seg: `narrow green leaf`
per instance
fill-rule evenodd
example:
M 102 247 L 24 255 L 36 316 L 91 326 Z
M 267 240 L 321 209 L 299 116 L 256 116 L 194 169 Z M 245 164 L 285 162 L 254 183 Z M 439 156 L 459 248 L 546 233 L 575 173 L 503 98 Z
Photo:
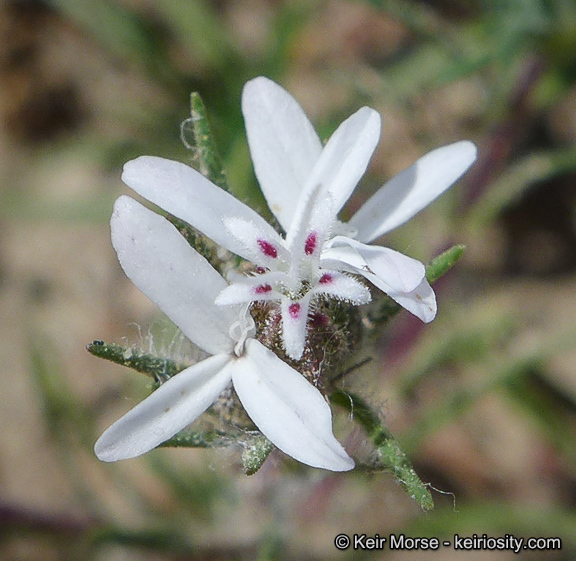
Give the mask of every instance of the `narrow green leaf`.
M 220 431 L 199 431 L 185 430 L 178 433 L 168 440 L 159 445 L 161 447 L 176 447 L 199 448 L 207 448 L 228 446 L 232 441 L 226 434 Z
M 86 346 L 88 351 L 95 356 L 99 357 L 132 369 L 145 374 L 151 377 L 158 383 L 164 382 L 185 368 L 190 365 L 178 363 L 171 359 L 163 357 L 155 357 L 131 347 L 126 347 L 111 343 L 96 340 Z
M 432 259 L 426 268 L 426 277 L 429 283 L 433 283 L 449 271 L 461 257 L 464 253 L 465 247 L 463 244 L 456 244 L 436 257 Z
M 198 167 L 199 171 L 217 185 L 226 190 L 229 191 L 226 175 L 212 135 L 211 130 L 207 116 L 206 108 L 198 92 L 193 92 L 190 99 L 191 109 L 191 117 L 183 122 L 181 126 L 181 137 L 184 144 L 195 152 L 195 162 Z M 188 142 L 185 135 L 190 130 L 192 134 L 192 143 Z

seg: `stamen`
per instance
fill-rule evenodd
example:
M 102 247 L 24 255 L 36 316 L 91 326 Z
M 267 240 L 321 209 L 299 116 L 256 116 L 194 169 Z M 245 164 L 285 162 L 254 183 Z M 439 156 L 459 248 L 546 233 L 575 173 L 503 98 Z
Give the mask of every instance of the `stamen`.
M 317 242 L 317 233 L 315 232 L 311 232 L 306 239 L 305 244 L 305 254 L 308 255 L 312 255 L 314 252 L 316 248 Z
M 333 276 L 328 273 L 324 273 L 320 279 L 319 278 L 319 283 L 322 284 L 330 284 L 333 280 Z
M 258 239 L 257 242 L 262 252 L 268 257 L 274 258 L 274 259 L 278 257 L 278 252 L 276 248 L 269 242 L 263 239 Z

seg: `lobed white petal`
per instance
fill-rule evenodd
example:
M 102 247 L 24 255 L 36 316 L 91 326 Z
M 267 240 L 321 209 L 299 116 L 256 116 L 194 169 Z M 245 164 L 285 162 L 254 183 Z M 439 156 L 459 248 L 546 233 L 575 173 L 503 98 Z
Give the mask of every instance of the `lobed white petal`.
M 242 105 L 250 151 L 256 175 L 269 207 L 286 232 L 290 227 L 300 194 L 308 177 L 322 150 L 322 145 L 313 127 L 300 106 L 288 92 L 277 84 L 264 77 L 258 77 L 248 82 L 244 87 Z
M 122 179 L 126 184 L 139 194 L 166 211 L 183 220 L 223 247 L 243 257 L 250 259 L 244 253 L 244 247 L 226 229 L 223 224 L 224 217 L 232 216 L 252 222 L 262 231 L 271 236 L 275 234 L 274 229 L 256 212 L 210 181 L 197 171 L 182 163 L 152 156 L 142 156 L 125 164 Z
M 213 301 L 226 286 L 226 282 L 201 255 L 194 251 L 180 234 L 168 221 L 127 196 L 122 196 L 116 201 L 111 221 L 112 242 L 122 267 L 131 281 L 169 317 L 191 341 L 210 354 L 230 352 L 234 344 L 229 335 L 229 327 L 237 318 L 239 311 L 238 307 L 220 308 Z
M 379 189 L 355 214 L 349 222 L 358 230 L 357 239 L 367 243 L 403 224 L 427 206 L 443 193 L 463 175 L 476 159 L 478 149 L 471 141 L 461 141 L 431 151 L 421 158 L 414 164 L 396 176 Z
M 212 404 L 229 383 L 232 375 L 229 356 L 220 354 L 209 358 L 184 370 L 171 378 L 107 429 L 95 444 L 95 453 L 100 460 L 110 462 L 137 457 L 149 451 L 169 439 L 196 419 Z
M 318 390 L 307 381 L 302 375 L 282 361 L 271 351 L 255 340 L 247 340 L 245 355 L 235 360 L 232 367 L 232 376 L 235 389 L 247 413 L 265 436 L 281 450 L 298 461 L 314 467 L 335 471 L 348 471 L 354 467 L 354 462 L 334 436 L 332 428 L 332 417 L 330 407 Z
M 320 185 L 323 193 L 329 194 L 334 202 L 334 213 L 338 213 L 350 196 L 352 192 L 365 172 L 380 136 L 380 115 L 371 108 L 363 107 L 343 122 L 333 134 L 324 148 L 321 155 L 307 180 L 304 192 L 309 192 Z

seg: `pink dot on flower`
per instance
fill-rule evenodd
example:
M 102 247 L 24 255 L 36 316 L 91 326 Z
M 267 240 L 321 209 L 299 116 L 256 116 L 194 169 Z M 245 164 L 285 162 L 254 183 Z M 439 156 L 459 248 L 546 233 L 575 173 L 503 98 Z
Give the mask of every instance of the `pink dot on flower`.
M 260 266 L 256 266 L 255 268 L 255 272 L 259 274 L 262 274 L 266 272 L 266 268 Z
M 327 273 L 324 273 L 320 279 L 319 282 L 321 284 L 328 284 L 332 282 L 333 280 L 333 276 Z
M 263 239 L 258 239 L 257 242 L 262 252 L 268 257 L 277 258 L 278 254 L 277 250 L 274 245 L 267 241 Z
M 259 285 L 254 288 L 254 292 L 257 294 L 263 294 L 268 293 L 272 291 L 272 287 L 268 284 L 262 284 L 264 285 Z
M 300 315 L 301 307 L 299 303 L 291 303 L 289 307 L 289 312 L 290 316 L 294 319 L 298 319 Z
M 311 232 L 306 239 L 305 244 L 305 255 L 309 255 L 313 254 L 316 248 L 317 242 L 317 236 L 316 232 Z

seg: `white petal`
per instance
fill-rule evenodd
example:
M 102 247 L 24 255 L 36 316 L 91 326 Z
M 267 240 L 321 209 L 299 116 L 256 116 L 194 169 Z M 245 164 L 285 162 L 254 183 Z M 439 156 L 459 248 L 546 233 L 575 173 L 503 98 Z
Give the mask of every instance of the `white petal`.
M 400 305 L 426 323 L 430 322 L 435 318 L 437 310 L 437 305 L 434 291 L 425 278 L 418 287 L 409 293 L 389 293 L 387 294 Z
M 433 320 L 437 311 L 435 295 L 431 287 L 424 276 L 417 272 L 423 265 L 419 262 L 392 250 L 385 248 L 373 248 L 387 250 L 392 258 L 392 266 L 388 272 L 385 268 L 380 270 L 378 275 L 373 273 L 367 265 L 363 267 L 364 259 L 352 247 L 344 247 L 330 248 L 323 254 L 326 258 L 322 263 L 333 268 L 338 268 L 362 275 L 374 285 L 388 295 L 403 307 L 427 323 Z M 413 275 L 405 275 L 402 271 L 404 262 L 408 264 L 409 268 L 414 265 Z M 420 282 L 414 286 L 415 280 L 420 278 Z M 411 285 L 414 288 L 408 289 Z
M 462 141 L 433 150 L 421 158 L 414 164 L 396 176 L 379 189 L 358 211 L 349 221 L 358 231 L 357 239 L 367 243 L 403 224 L 427 206 L 445 191 L 464 174 L 476 159 L 477 151 L 475 144 L 468 141 Z
M 284 241 L 280 235 L 275 231 L 271 232 L 267 228 L 265 232 L 252 222 L 236 217 L 226 217 L 223 221 L 225 227 L 228 231 L 242 246 L 244 252 L 243 255 L 255 264 L 275 270 L 282 267 L 287 268 L 290 260 L 290 254 L 284 245 Z
M 252 222 L 262 231 L 271 236 L 275 234 L 274 229 L 252 209 L 219 187 L 215 185 L 194 169 L 182 163 L 152 156 L 142 156 L 125 164 L 122 179 L 125 183 L 139 194 L 159 207 L 185 221 L 218 244 L 243 257 L 243 246 L 224 228 L 223 217 L 232 216 Z
M 380 133 L 380 115 L 371 108 L 363 107 L 342 123 L 330 138 L 306 183 L 305 192 L 308 192 L 320 185 L 323 193 L 328 193 L 334 201 L 334 210 L 337 214 L 350 196 L 365 171 L 379 139 Z
M 311 294 L 309 292 L 305 297 L 299 300 L 291 299 L 287 297 L 283 297 L 281 301 L 282 327 L 282 335 L 286 353 L 294 360 L 299 360 L 302 356 L 305 347 L 307 332 L 308 315 L 310 299 Z
M 169 379 L 148 397 L 107 429 L 95 444 L 95 451 L 98 458 L 103 461 L 109 462 L 136 457 L 149 451 L 169 439 L 196 419 L 214 402 L 231 380 L 230 357 L 226 355 L 216 355 L 188 368 Z
M 186 336 L 201 348 L 211 354 L 228 352 L 234 347 L 229 335 L 229 326 L 237 319 L 239 311 L 237 307 L 222 308 L 215 305 L 214 300 L 227 284 L 205 259 L 190 247 L 186 241 L 168 221 L 127 196 L 122 196 L 116 202 L 111 220 L 112 242 L 122 267 L 132 282 L 166 314 L 182 331 Z
M 247 342 L 245 355 L 236 360 L 232 367 L 234 387 L 247 413 L 263 434 L 281 450 L 298 461 L 311 466 L 336 471 L 346 471 L 354 468 L 354 462 L 333 435 L 331 410 L 320 392 L 299 373 L 286 364 L 256 340 L 252 339 Z
M 343 236 L 338 236 L 329 241 L 331 247 L 323 252 L 323 264 L 332 268 L 339 268 L 334 266 L 333 260 L 340 261 L 346 270 L 363 275 L 386 293 L 408 293 L 418 287 L 425 275 L 425 268 L 422 263 L 395 250 L 379 246 L 369 246 Z M 375 277 L 378 282 L 373 282 Z
M 269 207 L 285 230 L 289 229 L 302 188 L 322 150 L 322 145 L 314 129 L 300 106 L 288 92 L 267 78 L 259 77 L 248 82 L 244 87 L 242 105 L 251 155 L 256 175 Z
M 317 285 L 310 291 L 314 294 L 320 294 L 338 299 L 343 300 L 355 305 L 361 305 L 366 304 L 371 301 L 371 296 L 367 287 L 363 284 L 350 276 L 335 271 L 321 270 L 322 274 Z

